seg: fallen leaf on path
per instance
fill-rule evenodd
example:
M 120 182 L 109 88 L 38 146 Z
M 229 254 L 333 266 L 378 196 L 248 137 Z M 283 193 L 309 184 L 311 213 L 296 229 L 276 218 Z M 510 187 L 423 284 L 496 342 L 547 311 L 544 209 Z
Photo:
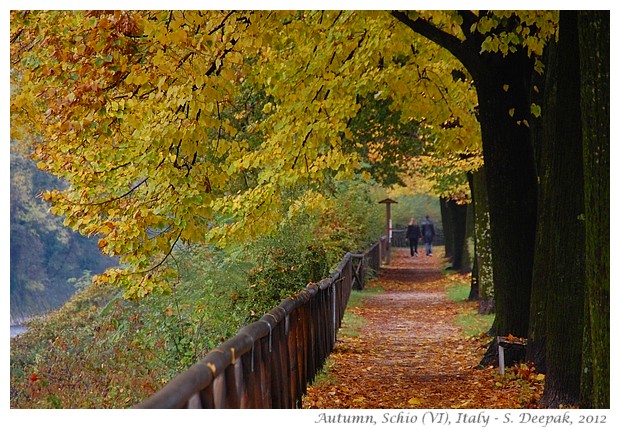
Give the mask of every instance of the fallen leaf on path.
M 418 398 L 414 397 L 407 401 L 408 404 L 413 405 L 420 405 L 422 402 L 422 400 Z
M 358 336 L 351 337 L 338 333 L 339 340 L 330 359 L 329 381 L 309 388 L 302 408 L 416 408 L 439 409 L 462 408 L 480 409 L 495 408 L 534 408 L 540 398 L 544 376 L 536 374 L 528 369 L 528 376 L 515 380 L 517 372 L 510 368 L 506 369 L 507 376 L 500 376 L 497 368 L 477 369 L 491 339 L 483 335 L 466 338 L 454 323 L 455 316 L 475 308 L 469 303 L 457 303 L 446 299 L 445 294 L 448 285 L 470 281 L 467 276 L 457 275 L 445 276 L 441 271 L 441 258 L 410 259 L 399 249 L 393 249 L 392 266 L 383 268 L 378 277 L 368 286 L 381 288 L 383 292 L 367 297 L 354 311 L 356 316 L 364 320 Z

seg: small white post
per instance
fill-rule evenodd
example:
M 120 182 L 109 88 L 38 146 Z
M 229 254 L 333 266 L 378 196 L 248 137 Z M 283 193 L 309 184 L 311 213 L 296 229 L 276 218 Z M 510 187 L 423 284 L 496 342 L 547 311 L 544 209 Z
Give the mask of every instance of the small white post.
M 504 351 L 504 347 L 500 345 L 500 340 L 498 336 L 498 344 L 499 364 L 499 370 L 501 375 L 504 375 L 505 370 Z

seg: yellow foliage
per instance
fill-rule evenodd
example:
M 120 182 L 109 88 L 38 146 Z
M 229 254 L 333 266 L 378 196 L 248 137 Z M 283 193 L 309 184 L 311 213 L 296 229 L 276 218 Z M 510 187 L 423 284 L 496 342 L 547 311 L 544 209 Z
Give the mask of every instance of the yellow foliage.
M 330 178 L 351 178 L 360 167 L 359 155 L 343 150 L 342 137 L 352 138 L 348 125 L 360 107 L 357 96 L 389 97 L 405 119 L 417 121 L 435 137 L 427 149 L 435 155 L 421 161 L 437 170 L 424 178 L 434 190 L 453 174 L 474 169 L 480 162 L 480 133 L 475 111 L 477 100 L 471 78 L 451 54 L 406 30 L 389 13 L 379 11 L 11 11 L 11 138 L 22 138 L 40 167 L 64 178 L 71 186 L 65 191 L 46 194 L 54 213 L 65 215 L 67 224 L 87 235 L 98 235 L 103 252 L 120 256 L 127 269 L 105 273 L 99 280 L 126 284 L 128 296 L 135 297 L 166 287 L 157 282 L 173 276 L 164 263 L 176 243 L 208 240 L 222 244 L 233 238 L 267 233 L 284 215 L 282 193 L 297 184 L 315 188 Z M 552 21 L 546 13 L 522 12 L 525 24 L 515 33 L 489 37 L 484 48 L 505 50 L 521 42 L 534 54 L 539 53 L 545 36 L 528 34 L 528 22 Z M 462 17 L 451 10 L 411 14 L 422 19 L 432 17 L 433 24 L 463 40 Z M 325 202 L 317 192 L 307 192 L 290 210 L 318 210 Z M 505 17 L 499 13 L 495 20 L 482 18 L 472 30 L 486 35 Z M 470 154 L 466 164 L 455 161 L 454 153 Z M 376 145 L 372 157 L 381 161 L 383 146 Z M 451 75 L 457 69 L 466 77 L 456 81 Z

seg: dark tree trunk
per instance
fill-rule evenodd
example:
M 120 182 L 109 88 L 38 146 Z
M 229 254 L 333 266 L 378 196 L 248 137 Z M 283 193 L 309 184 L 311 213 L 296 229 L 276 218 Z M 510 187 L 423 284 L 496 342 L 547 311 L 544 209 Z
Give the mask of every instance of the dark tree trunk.
M 549 254 L 537 254 L 538 258 L 544 259 L 548 272 L 542 285 L 547 294 L 546 311 L 547 326 L 546 333 L 546 361 L 547 369 L 544 393 L 541 402 L 544 406 L 579 405 L 583 333 L 583 314 L 585 282 L 585 263 L 583 244 L 585 239 L 583 183 L 583 163 L 581 129 L 579 57 L 574 48 L 578 43 L 576 11 L 561 11 L 560 16 L 560 35 L 558 47 L 558 76 L 557 85 L 555 143 L 549 173 L 549 187 L 545 190 L 543 203 L 549 221 L 544 224 L 548 229 L 540 231 L 544 240 L 550 240 L 544 247 Z
M 453 245 L 452 256 L 452 265 L 450 268 L 459 272 L 463 267 L 463 252 L 466 241 L 467 204 L 460 204 L 455 200 L 449 200 L 447 203 L 447 207 L 450 214 L 449 216 L 452 222 L 452 241 Z
M 485 56 L 481 75 L 475 77 L 480 107 L 479 112 L 482 136 L 490 214 L 496 315 L 495 325 L 498 335 L 513 335 L 526 338 L 528 332 L 529 312 L 536 218 L 536 197 L 537 185 L 531 136 L 525 121 L 529 119 L 530 103 L 529 96 L 532 67 L 531 60 L 521 51 L 500 59 L 493 55 Z M 504 84 L 509 89 L 504 91 Z
M 610 274 L 610 88 L 610 11 L 579 11 L 578 16 L 579 38 L 579 51 L 581 66 L 581 95 L 583 138 L 586 239 L 585 240 L 587 297 L 585 311 L 586 317 L 584 366 L 582 380 L 582 396 L 585 406 L 597 408 L 610 408 L 610 304 L 609 300 Z
M 458 58 L 472 75 L 477 92 L 479 105 L 478 118 L 480 122 L 489 201 L 495 294 L 496 317 L 494 325 L 499 335 L 511 334 L 525 338 L 528 333 L 529 312 L 536 222 L 537 182 L 531 136 L 528 126 L 530 115 L 530 86 L 534 63 L 523 47 L 505 55 L 500 52 L 481 52 L 481 46 L 487 35 L 471 32 L 471 27 L 485 14 L 477 15 L 469 11 L 458 11 L 463 21 L 462 27 L 465 36 L 464 41 L 434 26 L 429 20 L 413 19 L 405 12 L 393 11 L 392 15 L 418 33 L 446 48 Z
M 551 252 L 552 240 L 548 239 L 548 233 L 553 229 L 555 221 L 550 214 L 551 205 L 546 204 L 551 185 L 550 180 L 553 158 L 557 143 L 556 134 L 556 110 L 558 69 L 557 64 L 557 46 L 555 42 L 551 42 L 547 47 L 544 55 L 545 73 L 538 85 L 543 96 L 538 101 L 542 107 L 542 118 L 533 122 L 532 129 L 535 149 L 537 153 L 537 165 L 539 181 L 538 210 L 538 226 L 536 236 L 536 254 L 533 271 L 532 292 L 530 310 L 530 322 L 526 360 L 532 362 L 538 372 L 546 373 L 546 352 L 545 345 L 546 341 L 547 317 L 546 309 L 547 299 L 547 286 L 553 273 L 548 269 L 548 256 Z
M 478 265 L 477 260 L 474 256 L 472 267 L 471 276 L 470 288 L 470 292 L 468 296 L 468 301 L 479 301 L 480 297 L 480 287 L 479 282 Z M 474 253 L 475 255 L 475 250 Z
M 442 221 L 442 225 L 444 240 L 444 246 L 445 252 L 444 257 L 450 260 L 453 256 L 453 250 L 454 246 L 453 239 L 453 226 L 451 214 L 450 210 L 448 208 L 448 199 L 442 197 L 440 200 L 440 206 Z
M 468 184 L 470 189 L 470 193 L 472 202 L 469 206 L 468 215 L 468 240 L 471 240 L 473 244 L 473 255 L 472 259 L 470 291 L 468 298 L 468 301 L 478 301 L 480 297 L 479 274 L 477 256 L 477 244 L 475 232 L 475 195 L 473 173 L 469 172 L 467 175 Z

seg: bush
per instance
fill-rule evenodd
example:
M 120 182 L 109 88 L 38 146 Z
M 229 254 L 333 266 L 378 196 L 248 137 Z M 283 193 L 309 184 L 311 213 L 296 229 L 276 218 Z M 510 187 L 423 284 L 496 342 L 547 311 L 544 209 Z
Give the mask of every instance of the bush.
M 297 219 L 296 223 L 286 223 L 270 237 L 258 241 L 251 247 L 251 255 L 255 262 L 255 266 L 250 271 L 248 277 L 248 287 L 241 291 L 239 298 L 240 306 L 251 306 L 252 317 L 258 318 L 275 306 L 282 300 L 300 291 L 310 282 L 317 282 L 329 275 L 329 261 L 324 246 L 313 236 L 314 222 L 304 222 Z
M 381 207 L 372 199 L 368 189 L 358 184 L 345 184 L 338 187 L 330 205 L 315 216 L 302 211 L 284 221 L 272 235 L 226 250 L 205 246 L 186 247 L 175 251 L 173 262 L 179 274 L 178 281 L 168 295 L 149 295 L 137 303 L 120 299 L 120 292 L 105 285 L 91 286 L 80 291 L 62 308 L 48 317 L 33 322 L 28 332 L 11 340 L 11 408 L 69 407 L 74 408 L 125 408 L 147 398 L 177 374 L 190 366 L 223 341 L 231 337 L 243 326 L 259 318 L 285 298 L 300 291 L 310 282 L 316 282 L 327 276 L 347 251 L 363 249 L 380 235 L 383 221 Z

